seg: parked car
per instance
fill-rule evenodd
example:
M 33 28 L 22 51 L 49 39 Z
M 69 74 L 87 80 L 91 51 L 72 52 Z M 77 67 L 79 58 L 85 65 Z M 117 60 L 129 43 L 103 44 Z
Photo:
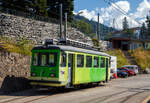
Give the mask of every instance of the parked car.
M 122 70 L 117 69 L 117 76 L 120 77 L 124 77 L 122 78 L 128 77 L 128 73 L 127 72 L 123 72 Z
M 128 74 L 128 76 L 132 76 L 135 75 L 134 70 L 128 69 L 126 67 L 122 67 L 118 70 L 124 71 L 122 72 L 127 72 Z
M 121 67 L 126 67 L 128 69 L 133 70 L 135 74 L 134 75 L 138 74 L 139 73 L 139 69 L 137 65 L 125 65 Z

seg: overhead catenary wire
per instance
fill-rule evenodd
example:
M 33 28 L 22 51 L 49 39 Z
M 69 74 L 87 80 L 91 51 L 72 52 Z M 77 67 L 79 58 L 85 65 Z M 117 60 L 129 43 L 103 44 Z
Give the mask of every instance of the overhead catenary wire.
M 125 12 L 127 11 L 125 11 L 119 6 L 115 3 L 113 2 L 115 1 L 109 0 L 110 1 L 105 0 L 104 1 L 110 5 L 121 13 L 129 18 L 133 20 L 137 23 L 141 25 L 141 23 L 134 19 L 130 16 L 128 16 L 130 15 Z M 113 4 L 113 5 L 112 6 L 112 4 Z M 114 7 L 114 5 L 115 5 L 115 6 Z
M 122 10 L 127 16 L 135 21 L 139 24 L 141 24 L 141 23 L 134 19 L 130 16 L 129 15 L 128 13 L 119 6 L 112 0 L 108 0 L 110 1 L 116 6 L 120 9 L 118 10 Z

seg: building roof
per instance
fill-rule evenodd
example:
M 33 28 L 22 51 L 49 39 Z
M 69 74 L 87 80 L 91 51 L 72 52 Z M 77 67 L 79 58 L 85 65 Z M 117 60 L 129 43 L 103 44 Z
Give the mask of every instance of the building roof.
M 119 30 L 121 31 L 116 31 L 111 34 L 118 34 L 118 33 L 122 34 L 123 32 L 123 30 Z M 140 27 L 135 27 L 133 28 L 129 28 L 129 30 L 140 30 Z
M 80 48 L 75 47 L 71 46 L 63 45 L 51 45 L 47 47 L 43 46 L 38 46 L 33 48 L 32 50 L 36 50 L 43 49 L 45 50 L 50 49 L 57 49 L 65 51 L 79 52 L 85 53 L 98 55 L 110 57 L 111 56 L 103 52 L 91 50 Z

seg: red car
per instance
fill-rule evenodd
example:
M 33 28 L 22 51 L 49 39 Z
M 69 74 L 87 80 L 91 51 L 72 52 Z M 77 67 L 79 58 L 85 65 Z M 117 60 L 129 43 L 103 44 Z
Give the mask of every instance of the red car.
M 127 72 L 129 76 L 131 76 L 135 75 L 134 70 L 128 69 L 125 67 L 121 67 L 120 70 L 124 72 Z

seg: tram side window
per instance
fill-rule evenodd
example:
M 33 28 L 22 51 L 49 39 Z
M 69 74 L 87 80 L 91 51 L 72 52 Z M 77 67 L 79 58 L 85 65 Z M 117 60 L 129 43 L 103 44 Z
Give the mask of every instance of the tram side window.
M 61 67 L 66 67 L 66 61 L 67 57 L 66 53 L 62 53 L 61 56 Z
M 57 62 L 57 53 L 51 53 L 48 55 L 49 59 L 48 57 L 49 61 L 48 59 L 48 65 L 51 66 L 56 66 Z
M 99 67 L 99 58 L 98 57 L 94 57 L 94 67 Z
M 101 63 L 100 67 L 103 68 L 105 67 L 105 58 L 101 58 Z
M 77 67 L 83 67 L 84 65 L 84 55 L 77 55 Z
M 92 56 L 86 56 L 86 67 L 92 67 Z
M 36 66 L 38 65 L 38 53 L 34 53 L 33 60 L 33 65 Z

